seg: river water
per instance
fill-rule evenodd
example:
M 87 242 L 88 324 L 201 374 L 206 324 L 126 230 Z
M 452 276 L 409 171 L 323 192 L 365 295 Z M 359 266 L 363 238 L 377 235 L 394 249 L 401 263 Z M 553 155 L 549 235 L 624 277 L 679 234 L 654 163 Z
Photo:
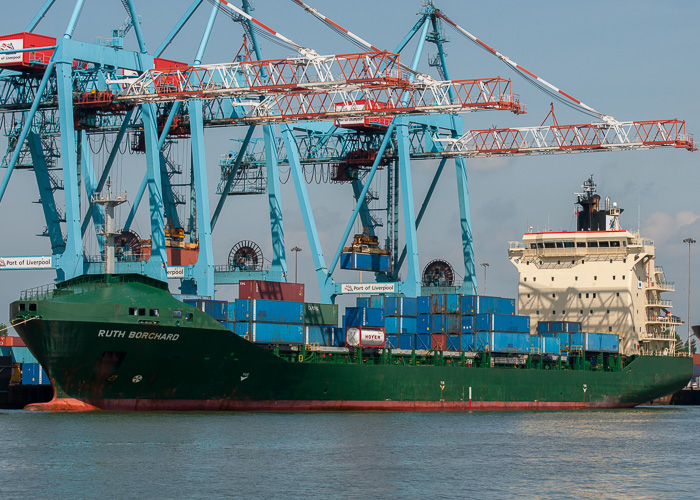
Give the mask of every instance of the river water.
M 351 498 L 700 498 L 700 407 L 643 407 L 630 410 L 472 413 L 313 413 L 291 414 L 251 413 L 129 413 L 101 412 L 78 414 L 57 414 L 10 411 L 0 411 L 0 498 L 304 498 L 308 499 Z

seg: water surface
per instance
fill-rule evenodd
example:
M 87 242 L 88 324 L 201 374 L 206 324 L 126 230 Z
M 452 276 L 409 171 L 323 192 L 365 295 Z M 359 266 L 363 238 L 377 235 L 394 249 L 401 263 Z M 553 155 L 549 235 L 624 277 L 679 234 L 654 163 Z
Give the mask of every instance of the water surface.
M 58 414 L 0 411 L 0 498 L 272 498 L 538 498 L 699 498 L 700 407 L 650 407 L 627 410 L 472 413 L 317 413 L 287 414 L 255 413 L 133 413 L 101 412 L 78 414 Z

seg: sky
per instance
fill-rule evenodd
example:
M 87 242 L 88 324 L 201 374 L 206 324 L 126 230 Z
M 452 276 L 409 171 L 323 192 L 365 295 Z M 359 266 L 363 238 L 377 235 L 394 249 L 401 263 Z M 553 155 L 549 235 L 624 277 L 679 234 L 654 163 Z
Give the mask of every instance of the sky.
M 435 7 L 486 43 L 584 103 L 620 121 L 679 118 L 687 121 L 687 131 L 700 137 L 699 69 L 696 59 L 699 42 L 700 3 L 690 0 L 667 2 L 636 0 L 572 2 L 503 0 L 497 3 L 436 0 Z M 591 174 L 602 197 L 610 196 L 623 209 L 622 228 L 636 230 L 656 243 L 656 264 L 664 267 L 668 281 L 676 282 L 676 292 L 667 297 L 674 301 L 673 313 L 686 319 L 688 310 L 688 245 L 681 241 L 688 236 L 700 240 L 700 210 L 696 204 L 700 153 L 668 148 L 639 151 L 477 159 L 466 160 L 476 263 L 488 263 L 485 293 L 513 297 L 517 295 L 517 272 L 506 256 L 509 241 L 518 241 L 526 230 L 574 230 L 575 194 Z M 455 79 L 500 76 L 513 79 L 512 87 L 528 112 L 518 116 L 505 112 L 491 111 L 463 114 L 465 130 L 498 126 L 540 126 L 550 110 L 550 99 L 491 55 L 446 26 L 449 75 Z M 420 1 L 356 0 L 350 3 L 327 0 L 308 0 L 317 10 L 379 47 L 393 50 L 418 19 Z M 0 256 L 50 255 L 49 239 L 35 236 L 45 228 L 33 173 L 19 170 L 14 173 L 0 209 Z M 453 164 L 448 164 L 418 236 L 420 268 L 435 258 L 447 259 L 462 276 L 457 197 Z M 357 52 L 361 51 L 288 0 L 254 1 L 254 16 L 291 39 L 322 54 Z M 235 242 L 246 239 L 256 241 L 269 259 L 271 247 L 265 196 L 229 199 L 213 235 L 215 263 L 224 265 Z M 312 184 L 308 187 L 326 260 L 330 261 L 353 208 L 351 188 L 345 185 Z M 282 187 L 286 247 L 299 246 L 298 278 L 307 284 L 307 301 L 319 297 L 306 234 L 291 181 Z M 191 3 L 187 0 L 135 0 L 148 50 L 153 52 Z M 108 36 L 127 16 L 118 0 L 87 0 L 73 37 L 90 43 L 98 36 Z M 9 304 L 25 289 L 52 282 L 53 271 L 0 271 L 0 322 L 7 322 Z M 242 28 L 219 14 L 203 63 L 231 61 L 242 45 Z M 219 174 L 218 159 L 232 147 L 230 139 L 242 136 L 242 128 L 206 130 L 207 178 L 213 211 Z M 184 62 L 193 60 L 211 8 L 206 1 L 163 56 Z M 23 31 L 44 0 L 24 0 L 0 18 L 0 34 Z M 74 0 L 59 0 L 34 32 L 61 37 L 73 8 Z M 123 189 L 134 194 L 146 163 L 136 155 L 123 158 L 118 169 Z M 412 162 L 415 201 L 419 207 L 437 165 L 434 161 Z M 555 113 L 560 124 L 591 123 L 590 117 L 555 102 Z M 691 248 L 691 287 L 700 295 L 700 244 Z M 262 40 L 263 58 L 294 56 L 289 50 Z M 436 75 L 427 63 L 436 50 L 428 43 L 418 69 Z M 135 227 L 143 238 L 150 233 L 142 210 Z M 235 298 L 235 287 L 223 286 L 216 292 L 221 299 Z M 700 303 L 693 298 L 691 323 L 700 323 Z M 407 64 L 413 58 L 414 42 L 400 56 Z M 137 48 L 133 30 L 124 42 L 127 49 Z M 342 281 L 357 281 L 357 275 L 347 272 L 337 274 Z M 483 267 L 477 265 L 480 291 L 484 291 Z M 295 259 L 288 253 L 289 272 L 293 275 Z M 6 149 L 5 137 L 0 137 L 0 152 Z

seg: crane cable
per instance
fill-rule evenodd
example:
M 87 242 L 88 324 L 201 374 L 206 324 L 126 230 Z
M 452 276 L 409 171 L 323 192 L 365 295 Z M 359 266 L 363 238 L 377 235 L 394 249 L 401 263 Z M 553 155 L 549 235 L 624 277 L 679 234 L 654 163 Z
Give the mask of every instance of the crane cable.
M 497 57 L 536 88 L 569 107 L 611 123 L 617 122 L 613 117 L 605 115 L 568 94 L 547 81 L 529 71 L 509 58 L 489 46 L 450 19 L 440 11 L 436 9 L 435 14 L 450 25 L 459 33 L 485 50 Z M 314 8 L 300 0 L 291 0 L 296 4 L 300 6 L 315 17 L 326 24 L 339 34 L 362 48 L 379 51 L 375 46 L 334 22 Z M 419 75 L 419 73 L 399 62 L 401 67 L 415 75 Z
M 311 6 L 300 0 L 291 0 L 296 4 L 327 25 L 333 30 L 348 40 L 361 48 L 377 52 L 383 52 L 383 51 L 362 38 L 336 23 Z M 435 81 L 432 77 L 415 70 L 400 61 L 396 61 L 403 70 L 422 81 Z
M 296 49 L 301 55 L 316 55 L 316 52 L 311 49 L 305 48 L 259 21 L 241 9 L 226 0 L 207 0 L 212 4 L 217 6 L 229 17 L 236 22 L 241 22 L 243 17 L 247 21 L 256 33 L 269 40 L 280 45 Z M 229 10 L 224 10 L 225 6 Z
M 592 116 L 595 116 L 607 122 L 616 122 L 612 116 L 607 116 L 582 102 L 540 77 L 531 72 L 506 56 L 497 51 L 460 26 L 450 19 L 440 11 L 436 10 L 435 14 L 451 26 L 459 33 L 488 52 L 497 57 L 529 82 L 552 97 L 565 104 L 576 109 L 582 108 L 583 112 Z

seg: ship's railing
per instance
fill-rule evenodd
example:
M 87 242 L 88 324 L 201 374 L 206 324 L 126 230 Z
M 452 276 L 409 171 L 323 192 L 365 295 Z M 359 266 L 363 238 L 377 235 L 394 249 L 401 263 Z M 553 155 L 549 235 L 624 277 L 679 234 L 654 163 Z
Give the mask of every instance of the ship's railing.
M 672 307 L 672 301 L 670 300 L 648 300 L 646 304 L 647 306 L 660 307 Z
M 647 315 L 647 322 L 655 323 L 674 324 L 679 324 L 679 325 L 683 323 L 681 318 L 677 316 L 671 315 L 662 316 L 652 315 Z
M 20 300 L 42 300 L 50 298 L 54 295 L 55 289 L 55 284 L 49 284 L 29 289 L 20 292 Z
M 651 281 L 648 285 L 649 288 L 654 288 L 659 289 L 663 291 L 675 291 L 675 283 L 673 282 L 657 281 Z
M 129 282 L 141 282 L 167 289 L 167 284 L 146 276 L 135 274 L 127 274 L 121 275 L 116 274 L 112 275 L 86 275 L 77 277 L 58 284 L 50 284 L 37 287 L 20 292 L 20 300 L 41 300 L 62 295 L 70 295 L 82 293 L 106 287 L 110 285 Z

